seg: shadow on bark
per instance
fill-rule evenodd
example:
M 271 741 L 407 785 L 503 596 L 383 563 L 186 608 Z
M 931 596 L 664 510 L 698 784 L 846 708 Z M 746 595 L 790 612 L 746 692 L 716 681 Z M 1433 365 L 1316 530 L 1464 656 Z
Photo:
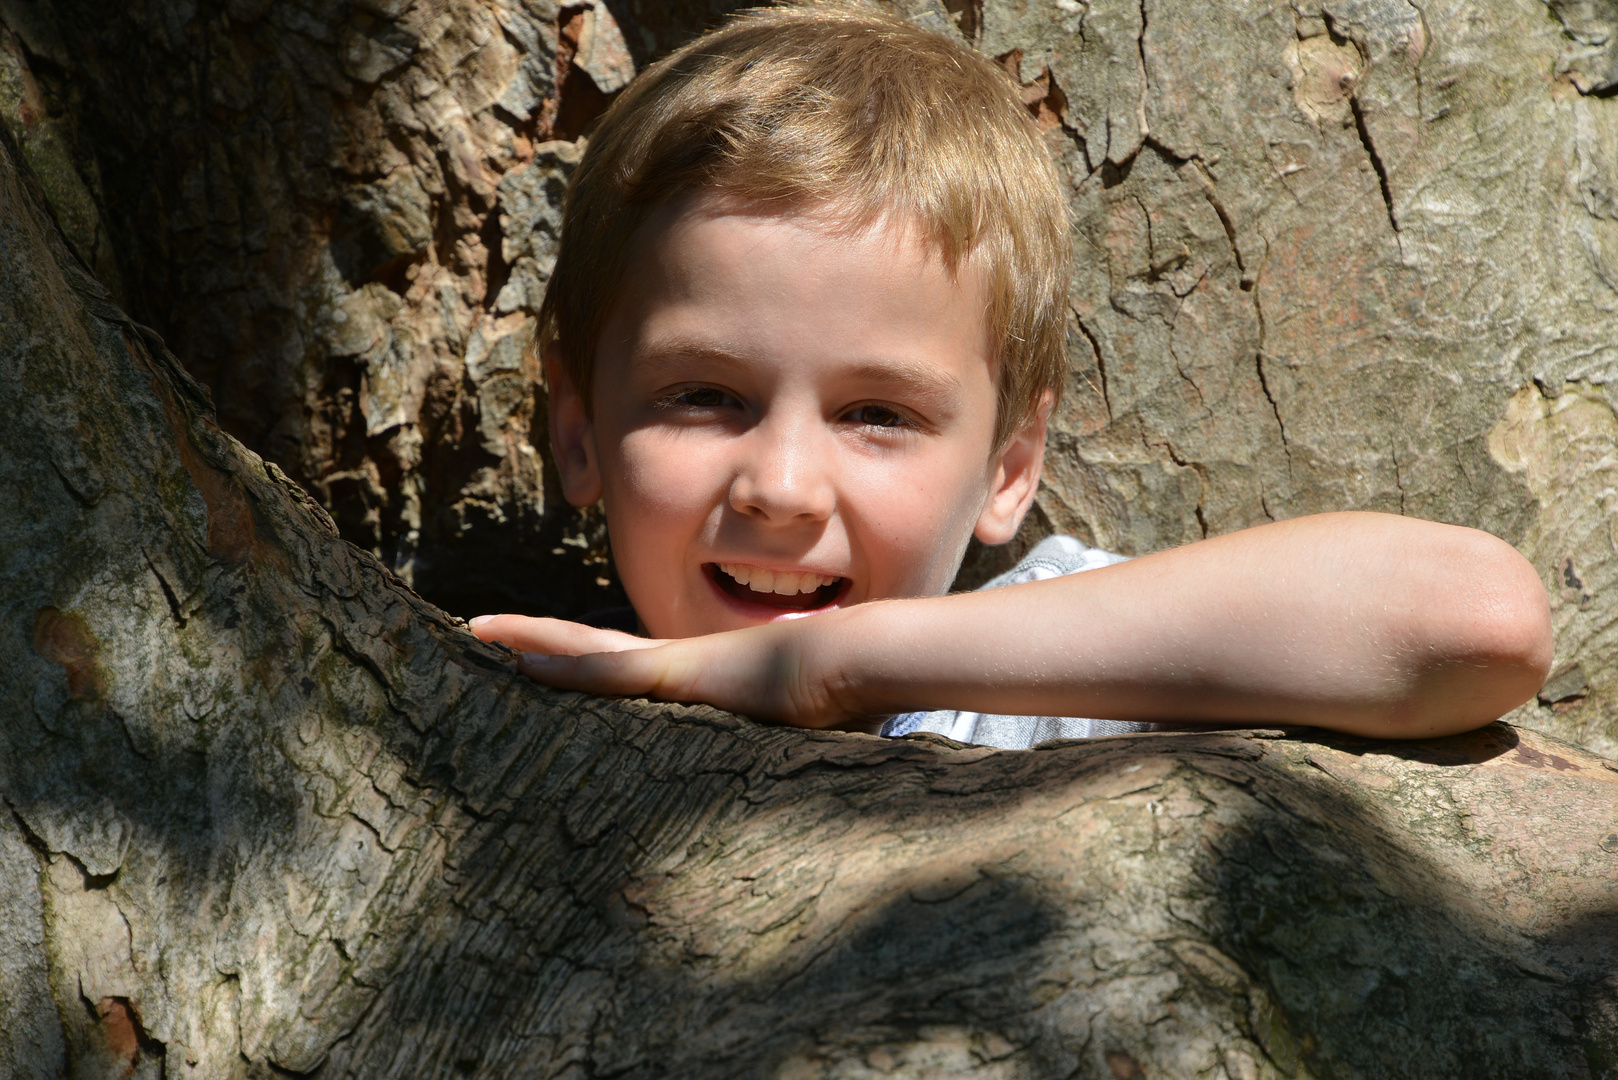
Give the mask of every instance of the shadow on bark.
M 1609 899 L 1574 914 L 1554 901 L 1529 921 L 1508 908 L 1526 901 L 1545 856 L 1506 849 L 1505 838 L 1467 834 L 1465 815 L 1444 798 L 1476 766 L 1512 755 L 1519 760 L 1546 759 L 1545 748 L 1522 745 L 1517 731 L 1499 724 L 1468 735 L 1416 744 L 1375 743 L 1311 732 L 1306 742 L 1358 757 L 1413 763 L 1430 793 L 1417 812 L 1458 842 L 1471 858 L 1436 865 L 1425 845 L 1411 844 L 1414 822 L 1396 820 L 1401 807 L 1324 791 L 1315 785 L 1265 784 L 1262 799 L 1273 808 L 1213 839 L 1197 871 L 1217 899 L 1208 934 L 1265 992 L 1249 998 L 1248 1029 L 1284 1073 L 1300 1068 L 1316 1076 L 1606 1076 L 1618 1050 L 1612 1010 L 1613 978 L 1618 975 L 1618 903 Z M 1491 860 L 1501 869 L 1521 860 L 1513 886 L 1494 894 L 1453 871 Z M 1510 812 L 1525 818 L 1554 813 L 1523 793 Z

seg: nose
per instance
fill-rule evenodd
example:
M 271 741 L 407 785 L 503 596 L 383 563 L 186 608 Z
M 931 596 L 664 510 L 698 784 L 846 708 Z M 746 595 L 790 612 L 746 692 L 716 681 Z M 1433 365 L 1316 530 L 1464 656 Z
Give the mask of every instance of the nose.
M 819 417 L 794 418 L 778 415 L 769 416 L 755 426 L 743 443 L 729 493 L 731 507 L 745 515 L 779 524 L 827 520 L 836 506 L 836 489 L 833 480 L 834 460 L 833 447 L 821 445 Z

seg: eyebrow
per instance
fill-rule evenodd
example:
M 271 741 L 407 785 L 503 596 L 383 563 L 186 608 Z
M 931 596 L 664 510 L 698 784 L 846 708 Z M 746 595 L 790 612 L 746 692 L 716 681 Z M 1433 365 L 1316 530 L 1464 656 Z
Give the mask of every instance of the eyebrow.
M 749 357 L 745 352 L 728 348 L 720 344 L 705 342 L 677 340 L 644 345 L 635 349 L 631 361 L 634 366 L 650 370 L 655 373 L 665 369 L 672 369 L 691 362 L 714 363 L 729 367 L 742 367 L 748 365 Z
M 838 372 L 841 378 L 861 385 L 901 389 L 937 405 L 949 405 L 959 400 L 964 387 L 953 374 L 928 364 L 902 357 L 881 357 L 853 361 Z M 671 341 L 652 344 L 638 351 L 633 362 L 656 373 L 663 369 L 673 370 L 693 361 L 735 368 L 745 367 L 752 361 L 748 353 L 718 343 L 695 341 Z

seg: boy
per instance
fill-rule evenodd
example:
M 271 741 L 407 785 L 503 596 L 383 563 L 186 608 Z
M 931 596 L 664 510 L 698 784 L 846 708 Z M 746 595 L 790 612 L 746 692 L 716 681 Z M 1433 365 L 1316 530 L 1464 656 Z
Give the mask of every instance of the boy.
M 643 634 L 505 615 L 473 620 L 476 634 L 518 648 L 524 673 L 557 687 L 697 702 L 799 726 L 934 730 L 997 746 L 1150 726 L 1152 721 L 1313 724 L 1378 737 L 1426 737 L 1478 727 L 1524 701 L 1540 687 L 1551 658 L 1548 603 L 1534 569 L 1504 542 L 1472 530 L 1378 514 L 1332 514 L 1268 525 L 1125 562 L 1064 538 L 1041 545 L 1018 585 L 945 596 L 971 534 L 992 545 L 1010 540 L 1037 490 L 1049 412 L 1062 387 L 1069 236 L 1059 180 L 1010 79 L 992 64 L 947 39 L 860 8 L 755 11 L 668 57 L 631 84 L 602 120 L 572 181 L 560 248 L 540 323 L 554 455 L 566 496 L 577 506 L 603 500 L 618 570 Z

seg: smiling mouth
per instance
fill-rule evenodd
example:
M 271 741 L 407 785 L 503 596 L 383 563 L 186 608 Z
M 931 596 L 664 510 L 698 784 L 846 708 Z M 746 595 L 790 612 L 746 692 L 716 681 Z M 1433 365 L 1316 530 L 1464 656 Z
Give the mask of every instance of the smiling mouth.
M 711 564 L 704 565 L 710 577 L 723 592 L 736 599 L 759 605 L 792 611 L 812 611 L 830 604 L 842 591 L 848 579 L 808 573 L 778 573 L 742 564 L 727 563 Z

